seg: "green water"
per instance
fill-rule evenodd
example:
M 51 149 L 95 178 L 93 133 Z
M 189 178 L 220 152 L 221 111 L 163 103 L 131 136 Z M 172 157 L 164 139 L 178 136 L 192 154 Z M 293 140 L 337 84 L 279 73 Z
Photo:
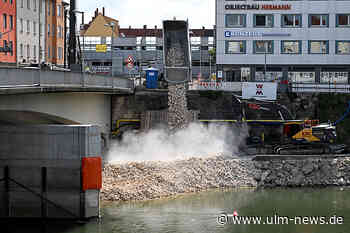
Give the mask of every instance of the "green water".
M 187 195 L 170 199 L 143 202 L 121 203 L 104 203 L 102 209 L 103 218 L 99 221 L 92 221 L 87 224 L 67 227 L 63 225 L 49 226 L 47 232 L 90 233 L 127 233 L 131 232 L 150 233 L 163 233 L 170 232 L 187 233 L 197 232 L 201 233 L 222 232 L 243 233 L 241 232 L 254 233 L 342 233 L 350 232 L 350 189 L 344 188 L 327 188 L 323 189 L 277 189 L 259 190 L 245 189 L 225 191 L 216 191 L 191 195 Z M 224 212 L 232 214 L 235 209 L 240 216 L 272 216 L 276 215 L 292 217 L 297 216 L 334 216 L 343 217 L 344 223 L 340 225 L 291 224 L 287 225 L 236 225 L 231 222 L 226 225 L 218 225 L 217 220 L 218 215 Z

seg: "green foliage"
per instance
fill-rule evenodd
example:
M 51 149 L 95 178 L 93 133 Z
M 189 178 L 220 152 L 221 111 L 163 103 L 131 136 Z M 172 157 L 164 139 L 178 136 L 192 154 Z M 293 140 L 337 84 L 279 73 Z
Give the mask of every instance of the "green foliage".
M 319 100 L 319 116 L 321 122 L 326 122 L 329 120 L 332 122 L 334 122 L 341 118 L 346 111 L 348 107 L 348 101 L 350 100 L 350 96 L 343 94 L 323 94 L 318 96 Z M 337 139 L 339 143 L 343 143 L 350 144 L 350 115 L 337 125 Z

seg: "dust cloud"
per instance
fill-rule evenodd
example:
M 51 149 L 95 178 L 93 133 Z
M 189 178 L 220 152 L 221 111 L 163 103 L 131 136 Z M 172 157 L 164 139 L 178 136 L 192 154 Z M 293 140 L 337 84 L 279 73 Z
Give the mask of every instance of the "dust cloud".
M 107 159 L 109 163 L 137 162 L 148 161 L 167 161 L 180 160 L 199 157 L 203 158 L 220 155 L 232 155 L 238 152 L 238 146 L 244 140 L 247 133 L 246 127 L 242 127 L 238 130 L 234 125 L 214 124 L 205 125 L 197 123 L 191 123 L 188 127 L 171 134 L 164 128 L 153 129 L 147 132 L 136 133 L 132 132 L 124 133 L 122 141 L 114 141 L 107 155 Z

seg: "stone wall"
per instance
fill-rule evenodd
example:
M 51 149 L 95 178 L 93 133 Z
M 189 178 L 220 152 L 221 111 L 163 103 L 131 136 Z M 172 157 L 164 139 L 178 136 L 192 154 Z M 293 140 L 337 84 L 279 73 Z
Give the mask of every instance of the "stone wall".
M 337 157 L 331 156 L 327 157 L 323 156 L 270 156 L 261 156 L 254 159 L 255 160 L 254 165 L 257 170 L 255 179 L 260 187 L 275 187 L 279 186 L 286 187 L 315 186 L 343 186 L 350 185 L 350 156 L 346 157 Z

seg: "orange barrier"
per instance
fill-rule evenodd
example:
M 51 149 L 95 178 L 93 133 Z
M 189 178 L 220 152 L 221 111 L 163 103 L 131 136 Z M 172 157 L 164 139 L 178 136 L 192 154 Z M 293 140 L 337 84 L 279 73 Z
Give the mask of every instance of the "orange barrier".
M 83 191 L 90 190 L 100 190 L 102 187 L 102 158 L 100 157 L 89 157 L 87 158 L 82 158 L 82 189 Z

